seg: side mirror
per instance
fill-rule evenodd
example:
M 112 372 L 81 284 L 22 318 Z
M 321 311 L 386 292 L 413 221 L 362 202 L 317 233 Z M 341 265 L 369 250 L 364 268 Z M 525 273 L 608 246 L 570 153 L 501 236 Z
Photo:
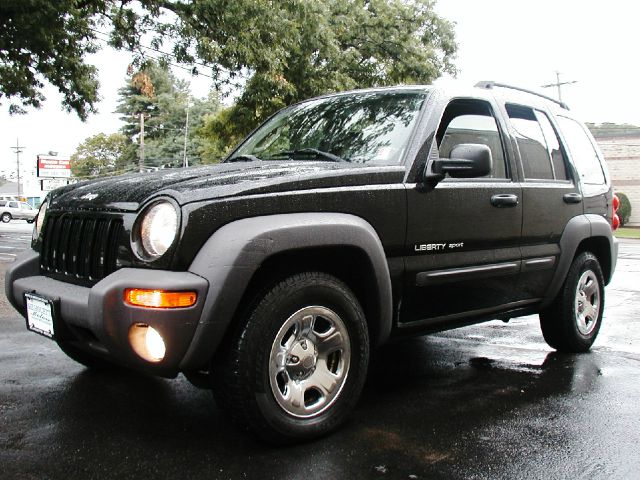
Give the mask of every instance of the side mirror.
M 434 185 L 443 179 L 448 174 L 453 178 L 472 178 L 485 176 L 491 172 L 492 168 L 492 156 L 490 148 L 486 145 L 480 144 L 461 144 L 454 146 L 450 153 L 450 158 L 439 158 L 430 163 L 430 171 L 425 172 L 425 182 Z

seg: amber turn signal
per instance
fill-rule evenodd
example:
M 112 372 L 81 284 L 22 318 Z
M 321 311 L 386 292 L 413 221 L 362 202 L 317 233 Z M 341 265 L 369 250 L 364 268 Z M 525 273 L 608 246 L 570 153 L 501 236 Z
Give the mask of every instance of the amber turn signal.
M 197 293 L 192 291 L 180 292 L 146 289 L 126 289 L 124 293 L 124 298 L 125 302 L 131 305 L 149 308 L 183 308 L 195 305 L 197 298 Z

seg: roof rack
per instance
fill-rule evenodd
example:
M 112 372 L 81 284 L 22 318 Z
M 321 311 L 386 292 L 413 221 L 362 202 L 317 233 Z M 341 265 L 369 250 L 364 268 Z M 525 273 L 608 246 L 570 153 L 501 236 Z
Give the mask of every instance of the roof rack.
M 567 110 L 570 108 L 564 102 L 560 101 L 548 96 L 538 93 L 534 91 L 519 87 L 515 86 L 492 81 L 481 81 L 475 84 L 475 88 L 491 89 L 495 87 L 505 88 L 519 91 L 537 96 L 545 99 L 554 103 Z

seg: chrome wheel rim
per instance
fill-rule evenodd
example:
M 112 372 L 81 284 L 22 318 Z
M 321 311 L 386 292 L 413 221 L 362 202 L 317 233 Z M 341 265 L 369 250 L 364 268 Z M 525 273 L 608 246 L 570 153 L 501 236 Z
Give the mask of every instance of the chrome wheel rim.
M 271 348 L 269 360 L 269 379 L 272 392 L 278 404 L 286 413 L 299 418 L 308 418 L 322 413 L 336 401 L 346 381 L 349 370 L 351 353 L 349 335 L 344 321 L 332 310 L 319 306 L 310 306 L 301 309 L 289 317 L 278 331 Z
M 587 270 L 581 276 L 577 284 L 575 300 L 576 325 L 580 333 L 585 336 L 590 335 L 596 327 L 599 316 L 601 302 L 600 301 L 600 291 L 597 277 L 593 271 Z

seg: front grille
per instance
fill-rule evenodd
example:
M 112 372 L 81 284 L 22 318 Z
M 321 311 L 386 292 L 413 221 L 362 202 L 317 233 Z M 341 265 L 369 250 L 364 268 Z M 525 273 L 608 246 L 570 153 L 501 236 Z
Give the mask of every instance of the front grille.
M 68 214 L 50 214 L 47 218 L 40 253 L 40 265 L 42 273 L 54 276 L 62 276 L 72 281 L 97 282 L 116 270 L 118 247 L 123 229 L 122 219 L 116 218 L 100 218 Z

